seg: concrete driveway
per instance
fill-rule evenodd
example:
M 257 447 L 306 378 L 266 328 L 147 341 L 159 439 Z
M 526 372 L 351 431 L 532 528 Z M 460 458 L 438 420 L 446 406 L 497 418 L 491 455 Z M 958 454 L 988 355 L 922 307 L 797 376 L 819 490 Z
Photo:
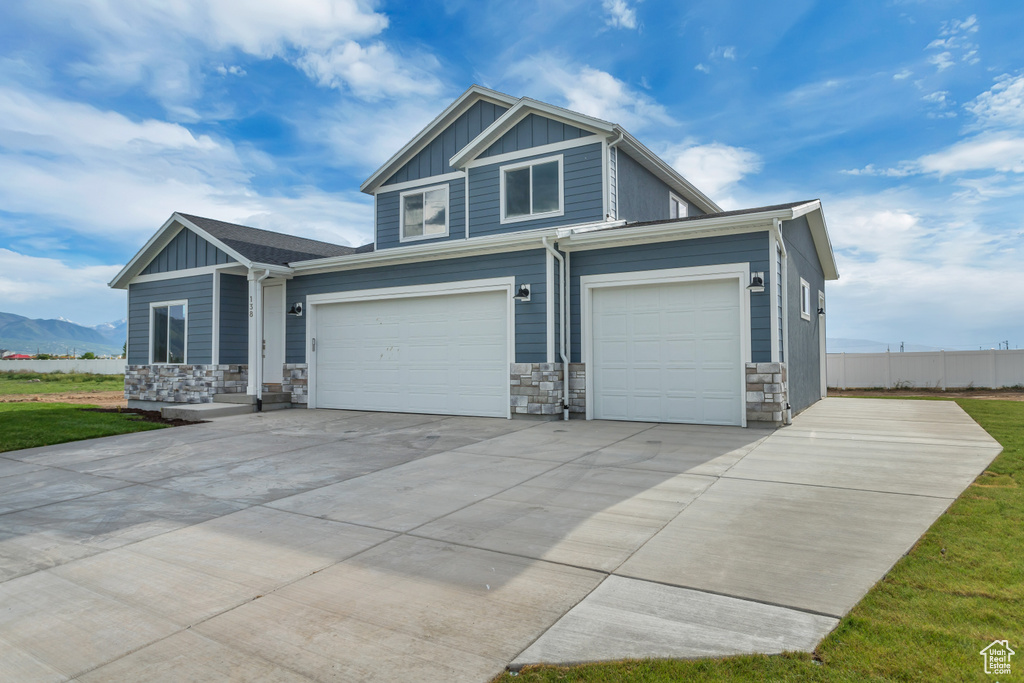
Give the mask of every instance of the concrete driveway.
M 828 399 L 779 431 L 619 422 L 536 422 L 331 411 L 287 411 L 223 419 L 207 424 L 7 453 L 0 458 L 0 680 L 35 681 L 186 680 L 485 681 L 509 665 L 647 657 L 686 657 L 812 649 L 1001 450 L 999 446 L 952 402 Z

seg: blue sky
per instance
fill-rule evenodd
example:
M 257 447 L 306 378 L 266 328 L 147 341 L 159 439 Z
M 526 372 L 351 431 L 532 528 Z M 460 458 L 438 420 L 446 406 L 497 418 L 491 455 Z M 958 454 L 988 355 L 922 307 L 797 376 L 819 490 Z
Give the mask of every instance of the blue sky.
M 398 3 L 333 0 L 48 0 L 7 0 L 0 16 L 0 310 L 36 317 L 64 317 L 89 325 L 124 317 L 124 294 L 104 285 L 175 210 L 353 245 L 372 240 L 372 199 L 357 190 L 364 179 L 471 83 L 541 99 L 622 124 L 726 209 L 821 197 L 842 278 L 827 288 L 829 336 L 963 348 L 1024 345 L 1024 109 L 1024 7 L 1020 3 L 911 0 L 880 2 L 669 2 L 625 0 L 499 4 L 465 1 Z

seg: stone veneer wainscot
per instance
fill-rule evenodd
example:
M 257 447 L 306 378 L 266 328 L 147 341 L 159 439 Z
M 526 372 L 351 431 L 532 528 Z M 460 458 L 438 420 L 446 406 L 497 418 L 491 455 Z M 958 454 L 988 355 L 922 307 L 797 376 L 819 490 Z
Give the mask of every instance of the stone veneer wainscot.
M 246 393 L 248 381 L 248 365 L 129 365 L 126 370 L 124 395 L 127 400 L 179 403 L 212 403 L 214 395 L 226 393 Z
M 282 391 L 291 393 L 291 403 L 296 404 L 308 404 L 308 365 L 303 363 L 286 363 L 283 367 Z

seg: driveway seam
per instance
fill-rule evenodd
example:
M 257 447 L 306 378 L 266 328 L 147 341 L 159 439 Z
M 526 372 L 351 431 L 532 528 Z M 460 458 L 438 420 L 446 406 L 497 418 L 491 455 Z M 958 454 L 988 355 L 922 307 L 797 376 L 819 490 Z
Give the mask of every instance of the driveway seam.
M 956 499 L 948 496 L 892 491 L 884 491 L 880 490 L 810 483 L 804 482 L 784 481 L 765 479 L 759 479 L 747 477 L 722 475 L 720 478 L 742 481 L 747 481 L 759 483 L 780 484 L 784 485 L 801 486 L 838 490 L 875 493 L 882 494 L 904 496 L 909 496 L 951 501 Z

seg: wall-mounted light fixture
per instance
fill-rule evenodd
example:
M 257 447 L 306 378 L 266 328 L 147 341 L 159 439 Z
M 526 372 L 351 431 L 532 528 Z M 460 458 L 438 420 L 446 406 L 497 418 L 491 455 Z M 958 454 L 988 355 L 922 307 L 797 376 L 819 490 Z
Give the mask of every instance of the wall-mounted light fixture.
M 820 307 L 817 310 L 817 314 L 820 316 L 824 316 L 825 314 L 825 309 Z
M 530 284 L 520 284 L 513 298 L 519 301 L 530 301 L 531 295 Z
M 759 293 L 764 291 L 764 287 L 763 272 L 753 272 L 751 275 L 750 283 L 747 287 L 748 291 L 755 293 Z
M 303 303 L 297 302 L 292 304 L 287 313 L 287 314 L 292 316 L 301 317 L 303 313 Z

